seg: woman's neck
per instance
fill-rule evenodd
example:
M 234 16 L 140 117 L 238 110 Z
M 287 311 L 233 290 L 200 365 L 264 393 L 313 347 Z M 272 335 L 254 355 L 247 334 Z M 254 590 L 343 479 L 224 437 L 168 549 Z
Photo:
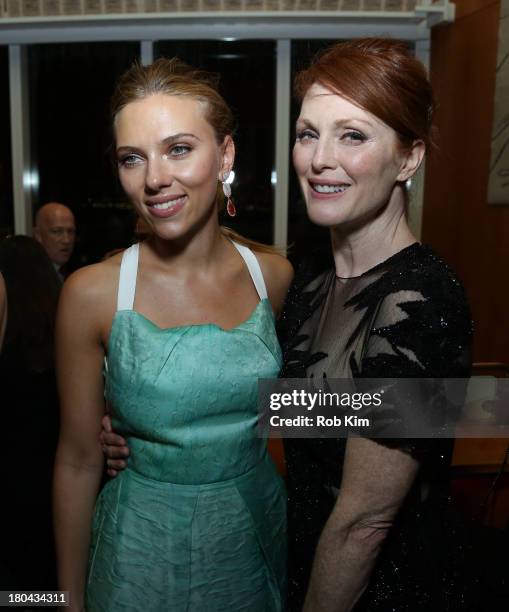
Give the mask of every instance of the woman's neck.
M 331 229 L 331 238 L 335 267 L 336 276 L 346 278 L 359 276 L 417 241 L 409 228 L 406 218 L 403 194 L 393 194 L 390 201 L 377 216 L 356 227 L 349 227 L 337 226 Z
M 187 235 L 174 240 L 164 239 L 154 234 L 146 242 L 146 246 L 152 257 L 161 265 L 178 268 L 182 274 L 190 273 L 194 274 L 206 272 L 222 262 L 225 255 L 225 251 L 228 247 L 227 241 L 222 233 L 217 220 L 215 223 L 207 224 L 191 235 Z

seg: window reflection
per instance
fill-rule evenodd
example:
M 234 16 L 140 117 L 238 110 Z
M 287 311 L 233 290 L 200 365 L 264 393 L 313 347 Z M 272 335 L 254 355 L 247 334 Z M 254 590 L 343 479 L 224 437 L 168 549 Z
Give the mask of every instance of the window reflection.
M 0 46 L 0 115 L 1 127 L 0 132 L 1 136 L 0 141 L 0 238 L 14 232 L 14 220 L 13 197 L 11 145 L 10 120 L 9 79 L 8 46 Z
M 246 236 L 267 243 L 273 243 L 273 186 L 271 182 L 271 175 L 274 168 L 275 117 L 275 86 L 276 46 L 274 41 L 160 41 L 154 45 L 154 57 L 178 57 L 191 65 L 220 74 L 220 91 L 232 109 L 237 120 L 238 127 L 235 137 L 236 148 L 235 177 L 232 187 L 232 196 L 237 206 L 237 216 L 233 219 L 224 213 L 221 222 Z
M 36 45 L 29 46 L 29 72 L 32 163 L 38 171 L 39 183 L 34 196 L 34 211 L 47 201 L 59 201 L 71 207 L 76 214 L 78 239 L 75 255 L 76 264 L 91 263 L 100 259 L 110 249 L 126 246 L 131 243 L 134 221 L 134 215 L 116 179 L 111 159 L 111 132 L 109 114 L 109 102 L 116 80 L 139 56 L 139 43 L 112 43 Z

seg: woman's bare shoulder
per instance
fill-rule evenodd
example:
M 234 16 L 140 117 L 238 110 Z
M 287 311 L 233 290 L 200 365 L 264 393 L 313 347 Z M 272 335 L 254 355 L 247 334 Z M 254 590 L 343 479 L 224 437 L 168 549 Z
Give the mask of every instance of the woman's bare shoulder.
M 282 255 L 275 252 L 266 252 L 256 251 L 256 255 L 260 263 L 263 272 L 278 277 L 281 281 L 288 277 L 293 278 L 293 267 L 287 258 Z
M 294 276 L 293 265 L 284 257 L 276 253 L 258 252 L 256 254 L 260 264 L 267 287 L 268 294 L 274 310 L 277 314 L 281 310 L 287 293 Z
M 120 265 L 122 254 L 120 253 L 102 262 L 86 266 L 75 271 L 65 282 L 62 291 L 62 300 L 71 301 L 75 304 L 82 307 L 91 307 L 95 309 L 97 305 L 114 303 L 117 294 Z

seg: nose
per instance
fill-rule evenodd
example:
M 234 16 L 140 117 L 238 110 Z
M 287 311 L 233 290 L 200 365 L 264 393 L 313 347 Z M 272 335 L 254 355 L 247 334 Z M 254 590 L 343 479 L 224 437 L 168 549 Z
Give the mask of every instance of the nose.
M 148 160 L 145 181 L 146 187 L 148 191 L 159 191 L 162 187 L 169 186 L 173 180 L 170 166 L 167 160 L 159 157 L 156 157 Z
M 326 169 L 334 169 L 337 167 L 338 163 L 336 152 L 333 139 L 329 138 L 320 138 L 317 142 L 312 159 L 312 168 L 314 172 L 320 172 Z
M 64 245 L 72 245 L 74 241 L 75 237 L 75 231 L 73 230 L 68 230 L 63 233 L 63 241 Z

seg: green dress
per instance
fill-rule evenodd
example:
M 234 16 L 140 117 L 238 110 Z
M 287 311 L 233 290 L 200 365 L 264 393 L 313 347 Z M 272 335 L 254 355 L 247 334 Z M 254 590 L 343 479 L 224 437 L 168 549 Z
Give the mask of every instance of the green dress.
M 94 513 L 86 593 L 86 612 L 116 611 L 157 612 L 278 612 L 284 609 L 286 570 L 286 495 L 282 481 L 266 451 L 266 440 L 257 437 L 257 378 L 277 377 L 281 364 L 281 353 L 275 332 L 273 316 L 258 262 L 250 250 L 234 243 L 247 265 L 261 298 L 249 319 L 229 331 L 211 323 L 162 329 L 133 310 L 139 245 L 126 250 L 120 271 L 118 308 L 112 326 L 106 372 L 106 397 L 112 409 L 114 429 L 126 437 L 131 452 L 127 468 L 101 490 Z

